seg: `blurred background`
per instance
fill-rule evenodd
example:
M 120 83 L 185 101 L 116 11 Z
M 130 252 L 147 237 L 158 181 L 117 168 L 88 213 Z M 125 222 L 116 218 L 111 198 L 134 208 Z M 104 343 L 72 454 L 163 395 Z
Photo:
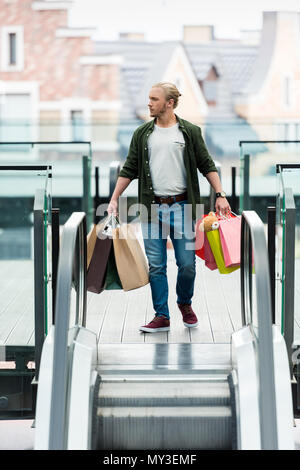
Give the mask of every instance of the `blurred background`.
M 208 149 L 218 166 L 223 186 L 236 213 L 245 209 L 254 209 L 266 224 L 268 207 L 276 206 L 276 307 L 284 319 L 284 301 L 290 297 L 284 292 L 295 292 L 295 328 L 297 341 L 300 334 L 300 94 L 300 5 L 299 0 L 153 0 L 0 0 L 0 327 L 0 353 L 3 343 L 12 350 L 7 361 L 15 361 L 15 355 L 20 354 L 27 375 L 20 387 L 26 390 L 31 401 L 31 381 L 35 371 L 26 369 L 24 357 L 34 361 L 36 292 L 42 305 L 46 333 L 51 325 L 53 308 L 59 246 L 59 230 L 74 211 L 86 211 L 89 230 L 99 203 L 108 201 L 119 169 L 123 165 L 134 130 L 149 119 L 148 94 L 152 85 L 160 81 L 172 81 L 182 94 L 176 114 L 200 126 Z M 286 256 L 287 234 L 291 217 L 288 212 L 296 215 L 295 253 L 295 281 L 286 275 L 293 273 L 293 255 Z M 2 426 L 0 448 L 20 445 L 15 437 L 15 429 Z M 207 180 L 199 174 L 201 197 L 206 211 L 214 202 Z M 135 179 L 124 192 L 130 205 L 137 200 L 137 183 Z M 20 411 L 31 416 L 31 403 Z M 34 246 L 35 237 L 39 242 L 39 251 Z
M 250 193 L 254 206 L 263 217 L 262 208 L 271 202 L 276 190 L 275 163 L 299 162 L 300 118 L 300 29 L 298 0 L 275 1 L 252 1 L 246 6 L 237 0 L 199 0 L 154 0 L 150 2 L 131 0 L 72 0 L 0 0 L 0 164 L 45 163 L 53 165 L 52 194 L 61 208 L 71 203 L 67 198 L 73 198 L 72 208 L 76 210 L 76 198 L 82 195 L 82 155 L 91 155 L 93 169 L 99 166 L 100 196 L 107 197 L 109 193 L 109 166 L 112 161 L 124 162 L 132 134 L 138 125 L 149 119 L 147 104 L 150 86 L 159 81 L 173 81 L 183 95 L 176 112 L 183 118 L 201 126 L 206 144 L 213 158 L 219 162 L 224 190 L 229 194 L 232 188 L 231 167 L 237 168 L 236 192 L 240 191 L 239 175 L 244 155 L 250 154 Z M 127 190 L 127 195 L 136 196 L 137 188 L 135 181 Z M 202 196 L 209 192 L 205 179 L 202 183 Z M 17 188 L 13 183 L 10 190 L 16 195 Z M 95 191 L 93 179 L 91 192 Z

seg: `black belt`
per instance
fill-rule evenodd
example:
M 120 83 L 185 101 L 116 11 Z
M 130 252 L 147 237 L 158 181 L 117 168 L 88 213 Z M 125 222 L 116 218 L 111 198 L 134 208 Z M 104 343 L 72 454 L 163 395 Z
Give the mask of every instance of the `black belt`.
M 155 196 L 155 202 L 161 204 L 172 204 L 177 202 L 182 201 L 187 199 L 187 192 L 184 193 L 172 196 Z

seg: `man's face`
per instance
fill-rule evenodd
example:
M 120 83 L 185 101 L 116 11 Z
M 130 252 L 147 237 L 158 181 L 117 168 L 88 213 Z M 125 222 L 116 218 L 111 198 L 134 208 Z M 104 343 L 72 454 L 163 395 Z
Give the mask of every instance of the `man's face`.
M 166 100 L 164 91 L 162 88 L 158 87 L 154 87 L 150 90 L 149 97 L 149 101 L 148 105 L 151 117 L 159 117 L 163 115 L 166 111 L 169 103 L 170 102 Z

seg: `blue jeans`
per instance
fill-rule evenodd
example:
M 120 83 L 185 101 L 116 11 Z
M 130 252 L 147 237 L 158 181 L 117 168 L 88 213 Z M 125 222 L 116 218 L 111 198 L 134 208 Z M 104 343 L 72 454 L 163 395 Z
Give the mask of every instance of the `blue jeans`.
M 184 208 L 188 201 L 181 201 L 171 205 L 163 204 L 158 206 L 157 215 L 153 218 L 151 222 L 141 222 L 145 249 L 149 265 L 149 277 L 151 289 L 153 305 L 156 315 L 170 317 L 168 305 L 167 257 L 167 236 L 169 235 L 173 244 L 176 262 L 178 269 L 176 288 L 177 299 L 177 303 L 184 304 L 191 304 L 191 300 L 194 292 L 194 284 L 196 271 L 195 260 L 195 246 L 194 223 L 190 216 L 184 217 Z

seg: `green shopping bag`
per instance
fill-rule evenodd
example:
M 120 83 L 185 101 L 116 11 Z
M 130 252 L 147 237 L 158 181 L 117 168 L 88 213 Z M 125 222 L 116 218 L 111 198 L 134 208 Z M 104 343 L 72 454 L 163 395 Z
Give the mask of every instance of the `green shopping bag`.
M 107 265 L 107 269 L 104 289 L 107 290 L 112 290 L 123 289 L 119 276 L 116 265 L 114 252 L 113 245 L 112 245 L 109 256 Z
M 236 266 L 226 267 L 225 264 L 222 248 L 219 231 L 218 229 L 214 230 L 207 232 L 206 231 L 206 235 L 208 240 L 213 254 L 220 273 L 223 274 L 228 274 L 238 269 L 239 269 L 240 266 Z

